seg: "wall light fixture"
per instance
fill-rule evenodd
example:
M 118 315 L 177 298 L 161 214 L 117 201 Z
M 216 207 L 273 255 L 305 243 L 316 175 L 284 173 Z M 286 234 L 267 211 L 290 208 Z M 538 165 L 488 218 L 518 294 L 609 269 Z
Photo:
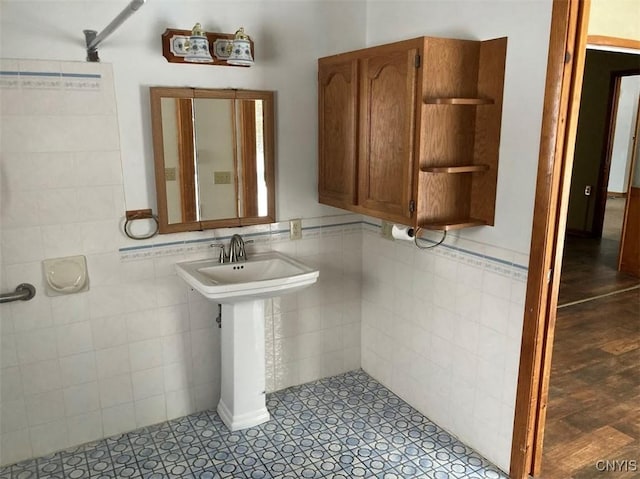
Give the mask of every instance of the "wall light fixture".
M 238 29 L 235 34 L 205 32 L 197 22 L 191 31 L 185 30 L 167 29 L 162 35 L 163 56 L 171 63 L 195 63 L 228 66 L 253 66 L 253 42 L 245 32 L 243 28 Z

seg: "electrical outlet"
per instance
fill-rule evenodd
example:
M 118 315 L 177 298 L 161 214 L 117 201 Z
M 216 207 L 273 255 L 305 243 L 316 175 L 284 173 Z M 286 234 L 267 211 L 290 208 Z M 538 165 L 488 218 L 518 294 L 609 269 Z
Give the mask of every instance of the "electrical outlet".
M 592 187 L 591 185 L 586 185 L 584 190 L 584 194 L 585 196 L 589 196 L 591 195 Z
M 298 240 L 302 238 L 302 234 L 301 221 L 300 219 L 293 219 L 295 220 L 290 220 L 290 239 L 293 240 Z
M 392 240 L 393 239 L 392 234 L 392 228 L 393 224 L 385 221 L 382 221 L 381 226 L 381 236 L 386 239 Z
M 215 171 L 214 174 L 214 184 L 231 184 L 231 172 L 225 171 Z
M 176 181 L 176 168 L 174 167 L 167 167 L 169 168 L 165 168 L 165 181 Z

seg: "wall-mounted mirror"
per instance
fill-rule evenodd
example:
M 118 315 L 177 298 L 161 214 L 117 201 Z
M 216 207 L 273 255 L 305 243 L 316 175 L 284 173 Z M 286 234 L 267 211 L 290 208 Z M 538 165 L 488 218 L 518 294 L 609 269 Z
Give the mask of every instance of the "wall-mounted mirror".
M 274 123 L 274 93 L 267 91 L 225 90 L 152 87 L 150 91 L 159 225 L 159 233 L 167 233 L 275 222 Z

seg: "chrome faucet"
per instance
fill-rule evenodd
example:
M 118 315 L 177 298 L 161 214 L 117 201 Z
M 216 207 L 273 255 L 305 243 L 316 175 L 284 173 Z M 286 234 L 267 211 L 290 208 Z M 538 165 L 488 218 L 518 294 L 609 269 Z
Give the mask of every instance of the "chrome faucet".
M 251 243 L 253 240 L 244 241 L 242 237 L 238 234 L 234 234 L 231 238 L 228 250 L 228 254 L 224 244 L 220 243 L 214 243 L 210 245 L 211 248 L 220 248 L 219 263 L 237 262 L 246 261 L 247 255 L 245 248 L 245 243 Z
M 238 234 L 234 234 L 230 240 L 229 253 L 229 261 L 232 262 L 246 261 L 245 243 L 242 237 Z

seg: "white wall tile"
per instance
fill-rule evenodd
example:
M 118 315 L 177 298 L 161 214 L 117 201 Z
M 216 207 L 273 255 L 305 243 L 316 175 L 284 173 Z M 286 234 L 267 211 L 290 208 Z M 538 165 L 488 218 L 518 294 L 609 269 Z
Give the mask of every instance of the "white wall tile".
M 22 377 L 20 368 L 16 367 L 8 367 L 0 369 L 0 402 L 3 403 L 9 401 L 18 400 L 23 401 L 23 392 Z
M 126 322 L 127 332 L 127 337 L 130 342 L 136 342 L 153 338 L 157 338 L 161 335 L 161 331 L 157 324 L 158 322 L 155 310 L 150 310 L 146 311 L 139 311 L 125 315 L 124 317 Z
M 164 387 L 166 392 L 171 392 L 179 390 L 184 390 L 190 387 L 192 383 L 192 379 L 193 375 L 190 361 L 188 362 L 176 362 L 169 364 L 163 366 L 164 376 Z
M 79 294 L 58 296 L 51 299 L 52 316 L 54 324 L 65 324 L 77 322 L 86 321 L 89 316 L 89 311 L 88 294 L 84 293 L 85 294 Z
M 99 379 L 100 401 L 102 408 L 107 408 L 121 404 L 127 403 L 133 401 L 133 393 L 130 373 L 106 378 Z
M 129 344 L 124 344 L 111 348 L 107 348 L 96 352 L 97 377 L 101 379 L 120 375 L 128 373 L 131 371 L 131 364 L 129 354 Z
M 189 305 L 183 304 L 156 309 L 156 326 L 159 330 L 161 336 L 168 336 L 189 331 Z
M 187 333 L 179 334 L 163 337 L 161 340 L 162 344 L 162 360 L 165 365 L 177 362 L 185 362 L 191 360 L 191 336 Z
M 28 418 L 30 426 L 35 426 L 47 423 L 64 418 L 65 414 L 64 401 L 62 389 L 44 393 L 27 396 L 25 401 L 26 405 Z
M 164 395 L 159 395 L 157 396 L 149 397 L 135 402 L 135 414 L 137 427 L 141 427 L 151 425 L 165 420 L 167 416 L 166 409 L 166 403 Z
M 125 318 L 124 316 L 111 316 L 91 319 L 91 327 L 93 343 L 96 350 L 106 349 L 127 343 L 127 332 Z
M 130 431 L 136 428 L 135 414 L 133 402 L 129 402 L 110 407 L 103 407 L 102 410 L 103 431 L 105 437 L 107 437 L 125 432 Z
M 21 397 L 19 400 L 4 401 L 0 403 L 0 429 L 3 434 L 23 430 L 29 426 L 25 402 Z
M 65 357 L 60 359 L 60 368 L 62 385 L 66 387 L 93 381 L 97 380 L 95 353 L 93 351 Z
M 67 423 L 65 419 L 58 420 L 29 428 L 30 435 L 33 453 L 36 456 L 42 456 L 58 450 L 64 449 L 69 446 L 69 441 L 67 427 Z
M 48 224 L 41 227 L 43 240 L 44 258 L 53 258 L 77 255 L 79 252 L 84 250 L 81 237 L 78 233 L 79 225 L 72 223 L 65 224 Z
M 93 186 L 89 187 L 79 187 L 76 192 L 76 196 L 78 203 L 76 209 L 77 211 L 78 221 L 86 221 L 107 220 L 119 216 L 119 212 L 116 213 L 114 201 L 113 190 L 111 186 Z
M 41 260 L 43 251 L 42 236 L 40 228 L 36 226 L 3 230 L 1 240 L 3 255 L 3 262 L 8 265 L 31 262 Z
M 489 294 L 483 294 L 480 321 L 482 325 L 493 329 L 501 334 L 506 335 L 509 321 L 509 306 L 510 308 L 509 301 Z
M 18 302 L 10 303 L 11 307 L 11 313 L 15 332 L 17 333 L 25 331 L 29 331 L 47 327 L 52 325 L 51 305 L 47 298 L 37 294 L 34 298 L 28 302 Z M 12 282 L 12 284 L 18 284 L 23 281 L 18 282 Z
M 83 250 L 86 254 L 93 254 L 111 252 L 118 248 L 120 239 L 119 232 L 120 225 L 118 220 L 105 220 L 101 221 L 92 221 L 79 224 L 77 233 L 82 240 Z
M 69 442 L 70 445 L 75 445 L 90 442 L 99 439 L 103 437 L 102 416 L 100 411 L 96 410 L 88 413 L 74 416 L 67 418 L 67 422 Z
M 91 412 L 100 409 L 99 393 L 98 382 L 90 382 L 81 385 L 65 388 L 63 392 L 64 396 L 65 416 L 75 416 Z
M 33 457 L 34 455 L 28 429 L 22 429 L 24 430 L 15 431 L 1 434 L 0 447 L 0 461 L 4 464 L 10 464 Z
M 122 184 L 122 174 L 120 164 L 120 155 L 119 151 L 84 151 L 74 153 L 73 156 L 75 163 L 74 167 L 76 171 L 77 186 L 85 186 L 116 185 Z
M 30 227 L 39 226 L 38 203 L 38 199 L 31 191 L 14 191 L 9 195 L 9 204 L 3 204 L 1 211 L 1 216 L 3 228 Z
M 196 410 L 215 409 L 220 398 L 220 387 L 219 382 L 207 382 L 194 385 L 195 397 L 195 406 Z
M 21 365 L 22 381 L 25 395 L 30 395 L 60 389 L 62 386 L 60 367 L 58 360 L 49 360 L 22 366 Z
M 166 393 L 166 414 L 168 419 L 178 418 L 186 415 L 194 411 L 195 393 L 194 391 L 187 389 L 181 389 Z
M 162 395 L 165 389 L 164 380 L 164 370 L 161 366 L 156 368 L 148 369 L 141 371 L 134 371 L 132 374 L 133 392 L 134 400 L 137 401 L 154 396 Z
M 45 189 L 34 193 L 37 199 L 40 223 L 42 225 L 65 224 L 74 223 L 79 220 L 78 209 L 79 211 L 79 199 L 75 188 L 58 188 L 56 189 Z
M 57 358 L 56 337 L 55 328 L 46 328 L 25 332 L 21 332 L 16 335 L 16 345 L 18 357 L 20 364 L 27 364 Z
M 162 366 L 162 342 L 160 338 L 156 338 L 133 343 L 129 343 L 129 354 L 131 365 L 131 371 L 137 371 Z
M 57 326 L 57 336 L 58 352 L 61 357 L 76 354 L 93 350 L 91 327 L 90 321 L 85 320 L 81 322 Z

